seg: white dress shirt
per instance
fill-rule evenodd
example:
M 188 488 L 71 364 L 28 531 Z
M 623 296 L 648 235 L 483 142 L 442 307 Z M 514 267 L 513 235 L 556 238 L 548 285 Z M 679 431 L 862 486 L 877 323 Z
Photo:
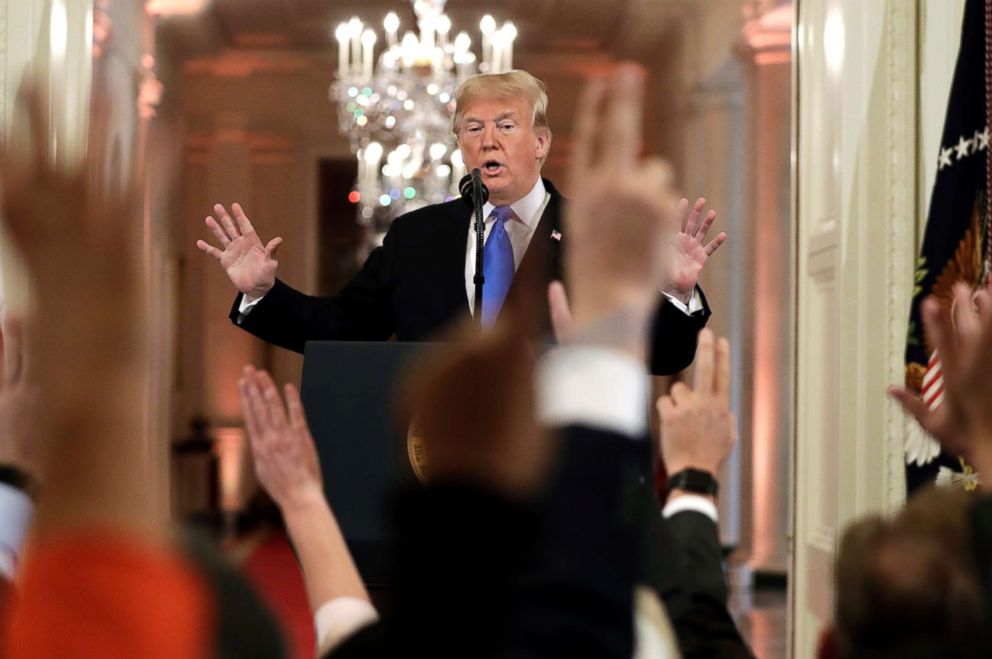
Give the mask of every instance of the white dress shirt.
M 359 630 L 378 621 L 379 617 L 375 608 L 366 600 L 354 597 L 339 597 L 330 600 L 321 605 L 314 615 L 317 651 L 317 657 L 323 657 Z
M 513 248 L 514 258 L 514 270 L 518 269 L 538 223 L 550 199 L 540 176 L 528 194 L 510 206 L 514 216 L 505 223 L 505 228 Z M 470 310 L 474 312 L 475 290 L 474 278 L 476 267 L 476 233 L 473 219 L 469 224 L 467 239 L 465 267 L 466 292 Z M 483 216 L 485 220 L 485 232 L 483 242 L 487 239 L 495 223 L 495 219 L 492 214 L 496 206 L 488 201 L 483 207 Z
M 34 505 L 30 497 L 22 491 L 5 483 L 0 483 L 0 577 L 10 582 L 14 579 L 22 548 L 34 511 Z

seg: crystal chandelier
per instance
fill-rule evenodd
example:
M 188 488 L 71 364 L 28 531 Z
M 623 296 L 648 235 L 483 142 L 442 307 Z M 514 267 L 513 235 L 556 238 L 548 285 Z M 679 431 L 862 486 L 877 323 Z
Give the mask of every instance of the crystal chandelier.
M 497 73 L 511 70 L 513 43 L 518 31 L 510 21 L 498 28 L 493 16 L 485 15 L 479 23 L 482 36 L 481 61 L 471 51 L 471 39 L 465 31 L 450 39 L 452 23 L 443 11 L 446 0 L 412 0 L 419 34 L 408 31 L 399 39 L 400 20 L 395 13 L 389 13 L 383 22 L 385 37 L 383 41 L 357 17 L 337 26 L 338 68 L 335 82 L 331 85 L 330 97 L 338 106 L 339 132 L 348 137 L 358 162 L 358 177 L 348 200 L 356 205 L 358 222 L 369 229 L 371 243 L 378 243 L 394 217 L 419 207 L 451 199 L 458 194 L 457 183 L 466 171 L 451 130 L 455 88 L 462 80 L 478 71 Z

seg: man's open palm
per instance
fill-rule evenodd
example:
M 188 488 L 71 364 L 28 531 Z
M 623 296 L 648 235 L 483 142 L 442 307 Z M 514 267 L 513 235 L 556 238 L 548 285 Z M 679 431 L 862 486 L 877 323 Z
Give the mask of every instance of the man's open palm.
M 708 259 L 726 240 L 726 235 L 723 231 L 710 241 L 706 242 L 707 235 L 716 217 L 716 212 L 712 210 L 703 215 L 706 199 L 700 197 L 690 209 L 688 199 L 683 198 L 679 203 L 677 212 L 682 219 L 682 228 L 680 232 L 672 234 L 665 275 L 660 286 L 662 291 L 688 304 L 697 283 L 701 272 Z
M 218 260 L 237 289 L 251 298 L 258 298 L 266 294 L 273 286 L 278 262 L 275 258 L 275 251 L 282 242 L 282 238 L 274 238 L 267 244 L 263 244 L 239 203 L 233 203 L 230 215 L 221 204 L 213 206 L 217 219 L 209 215 L 204 222 L 220 243 L 221 248 L 211 245 L 203 240 L 197 240 L 197 247 Z

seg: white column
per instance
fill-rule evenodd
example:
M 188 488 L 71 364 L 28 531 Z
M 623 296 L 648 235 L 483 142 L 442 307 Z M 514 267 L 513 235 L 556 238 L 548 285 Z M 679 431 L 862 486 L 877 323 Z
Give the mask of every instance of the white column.
M 725 63 L 699 85 L 692 97 L 686 129 L 690 146 L 686 151 L 683 178 L 687 196 L 705 195 L 709 206 L 719 213 L 713 232 L 726 231 L 730 239 L 705 266 L 701 283 L 713 313 L 708 325 L 716 334 L 729 338 L 733 359 L 731 389 L 732 406 L 738 418 L 739 430 L 750 424 L 750 384 L 745 372 L 751 350 L 746 326 L 750 315 L 750 292 L 745 285 L 748 279 L 745 258 L 752 252 L 745 246 L 748 233 L 745 187 L 747 164 L 745 145 L 744 79 L 741 63 L 730 54 Z M 750 492 L 743 479 L 749 463 L 750 432 L 742 432 L 738 442 L 719 475 L 720 488 L 719 509 L 721 540 L 726 545 L 736 547 L 741 557 L 750 554 Z
M 750 436 L 751 530 L 751 553 L 749 564 L 754 571 L 784 575 L 787 569 L 789 504 L 789 462 L 793 423 L 792 411 L 793 347 L 790 336 L 793 325 L 793 281 L 792 274 L 794 231 L 790 200 L 792 34 L 794 7 L 786 2 L 755 17 L 745 25 L 742 55 L 745 59 L 748 77 L 747 105 L 749 146 L 747 156 L 749 206 L 745 239 L 749 249 L 742 275 L 749 283 L 751 361 L 746 366 L 751 397 L 749 424 L 741 430 Z

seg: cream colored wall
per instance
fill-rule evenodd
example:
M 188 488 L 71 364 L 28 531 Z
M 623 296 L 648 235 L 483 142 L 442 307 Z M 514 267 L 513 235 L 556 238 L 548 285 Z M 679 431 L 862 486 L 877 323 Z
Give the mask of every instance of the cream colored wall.
M 849 521 L 869 511 L 891 510 L 904 500 L 902 441 L 904 427 L 901 412 L 885 398 L 886 384 L 901 381 L 906 322 L 912 282 L 917 210 L 917 3 L 895 0 L 866 3 L 859 0 L 804 0 L 799 4 L 797 168 L 798 174 L 798 294 L 795 492 L 795 549 L 791 584 L 792 656 L 813 656 L 817 635 L 832 615 L 832 564 L 839 535 Z

